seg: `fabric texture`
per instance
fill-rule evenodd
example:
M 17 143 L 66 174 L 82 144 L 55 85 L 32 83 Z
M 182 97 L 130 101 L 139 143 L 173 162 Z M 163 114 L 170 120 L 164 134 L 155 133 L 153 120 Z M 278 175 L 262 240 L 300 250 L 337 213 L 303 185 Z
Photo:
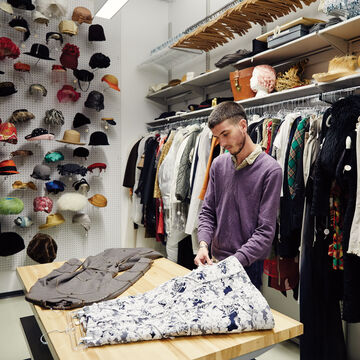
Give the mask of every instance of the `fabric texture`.
M 87 334 L 80 341 L 88 346 L 98 346 L 108 344 L 125 343 L 146 340 L 152 340 L 177 336 L 202 335 L 220 333 L 238 333 L 247 331 L 271 329 L 274 327 L 274 320 L 268 304 L 264 298 L 251 282 L 242 266 L 235 257 L 232 256 L 216 264 L 209 266 L 202 266 L 185 276 L 172 279 L 156 288 L 140 295 L 124 297 L 109 301 L 99 303 L 79 310 L 76 314 Z

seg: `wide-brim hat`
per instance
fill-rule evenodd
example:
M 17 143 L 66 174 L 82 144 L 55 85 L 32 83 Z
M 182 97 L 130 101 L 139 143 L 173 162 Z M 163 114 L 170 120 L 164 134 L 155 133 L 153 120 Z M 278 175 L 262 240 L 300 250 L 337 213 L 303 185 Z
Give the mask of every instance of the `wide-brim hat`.
M 91 204 L 97 207 L 106 207 L 107 205 L 107 201 L 106 197 L 100 194 L 96 194 L 87 200 L 91 203 Z
M 31 140 L 35 141 L 36 140 L 44 140 L 46 139 L 51 140 L 54 138 L 54 134 L 48 132 L 48 130 L 43 128 L 36 128 L 32 130 L 31 134 L 26 135 L 25 138 L 25 139 L 30 141 Z
M 33 43 L 35 44 L 32 44 L 30 52 L 25 52 L 24 54 L 30 55 L 30 56 L 45 60 L 56 60 L 54 59 L 49 57 L 49 48 L 45 45 L 37 43 Z
M 61 140 L 56 140 L 56 141 L 64 143 L 79 145 L 85 145 L 85 143 L 80 142 L 80 134 L 78 131 L 74 130 L 67 130 L 64 132 L 63 139 Z
M 54 213 L 56 214 L 51 214 L 47 216 L 46 221 L 46 223 L 39 226 L 39 229 L 43 229 L 52 227 L 57 226 L 65 222 L 65 220 L 61 213 Z
M 25 246 L 23 238 L 18 234 L 14 232 L 5 232 L 0 234 L 0 256 L 10 256 L 15 254 L 25 249 Z
M 326 82 L 335 80 L 342 77 L 357 74 L 356 68 L 358 67 L 358 60 L 356 56 L 350 55 L 348 56 L 336 57 L 330 60 L 327 73 L 321 73 L 313 74 L 313 78 L 318 82 Z

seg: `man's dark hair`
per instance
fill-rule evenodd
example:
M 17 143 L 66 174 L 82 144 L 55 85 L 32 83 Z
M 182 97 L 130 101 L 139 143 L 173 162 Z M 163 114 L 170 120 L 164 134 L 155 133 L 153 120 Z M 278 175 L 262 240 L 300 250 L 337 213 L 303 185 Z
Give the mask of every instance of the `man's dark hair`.
M 234 122 L 234 123 L 238 123 L 241 119 L 247 120 L 245 111 L 243 107 L 239 104 L 235 102 L 231 101 L 225 101 L 216 106 L 209 116 L 208 123 L 209 128 L 212 129 L 217 125 L 226 120 L 230 120 Z

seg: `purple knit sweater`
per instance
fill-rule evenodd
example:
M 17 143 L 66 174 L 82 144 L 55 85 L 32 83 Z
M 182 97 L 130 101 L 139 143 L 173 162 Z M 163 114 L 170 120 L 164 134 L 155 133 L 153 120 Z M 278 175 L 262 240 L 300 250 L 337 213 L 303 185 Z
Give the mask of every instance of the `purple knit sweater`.
M 212 254 L 217 260 L 221 260 L 231 255 L 235 255 L 243 266 L 248 266 L 257 260 L 264 259 L 268 256 L 275 233 L 277 212 L 280 201 L 280 192 L 282 181 L 282 172 L 280 167 L 274 159 L 265 153 L 261 153 L 253 164 L 236 171 L 229 153 L 217 157 L 211 166 L 209 183 L 201 211 L 199 215 L 198 241 L 204 241 L 211 246 Z

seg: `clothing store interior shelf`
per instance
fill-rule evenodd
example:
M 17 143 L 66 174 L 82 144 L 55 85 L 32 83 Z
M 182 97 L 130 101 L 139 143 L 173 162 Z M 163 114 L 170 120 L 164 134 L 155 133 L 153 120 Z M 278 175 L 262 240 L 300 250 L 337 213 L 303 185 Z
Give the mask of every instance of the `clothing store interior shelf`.
M 149 341 L 143 341 L 135 343 L 102 346 L 89 348 L 85 350 L 75 349 L 74 337 L 70 337 L 71 333 L 53 331 L 56 329 L 63 330 L 69 326 L 68 321 L 69 311 L 54 311 L 30 304 L 33 312 L 48 345 L 54 359 L 75 360 L 106 359 L 140 359 L 147 358 L 154 359 L 158 358 L 165 359 L 227 359 L 240 356 L 240 359 L 251 359 L 275 344 L 299 336 L 304 332 L 302 324 L 276 311 L 272 310 L 275 322 L 275 328 L 271 330 L 248 332 L 240 334 L 227 334 L 180 337 L 172 339 Z M 190 271 L 167 259 L 163 258 L 154 261 L 148 272 L 126 291 L 124 295 L 136 295 L 152 289 L 175 277 L 186 275 Z M 45 276 L 63 264 L 59 262 L 19 267 L 17 273 L 26 292 L 40 278 Z M 81 335 L 77 334 L 76 339 Z

